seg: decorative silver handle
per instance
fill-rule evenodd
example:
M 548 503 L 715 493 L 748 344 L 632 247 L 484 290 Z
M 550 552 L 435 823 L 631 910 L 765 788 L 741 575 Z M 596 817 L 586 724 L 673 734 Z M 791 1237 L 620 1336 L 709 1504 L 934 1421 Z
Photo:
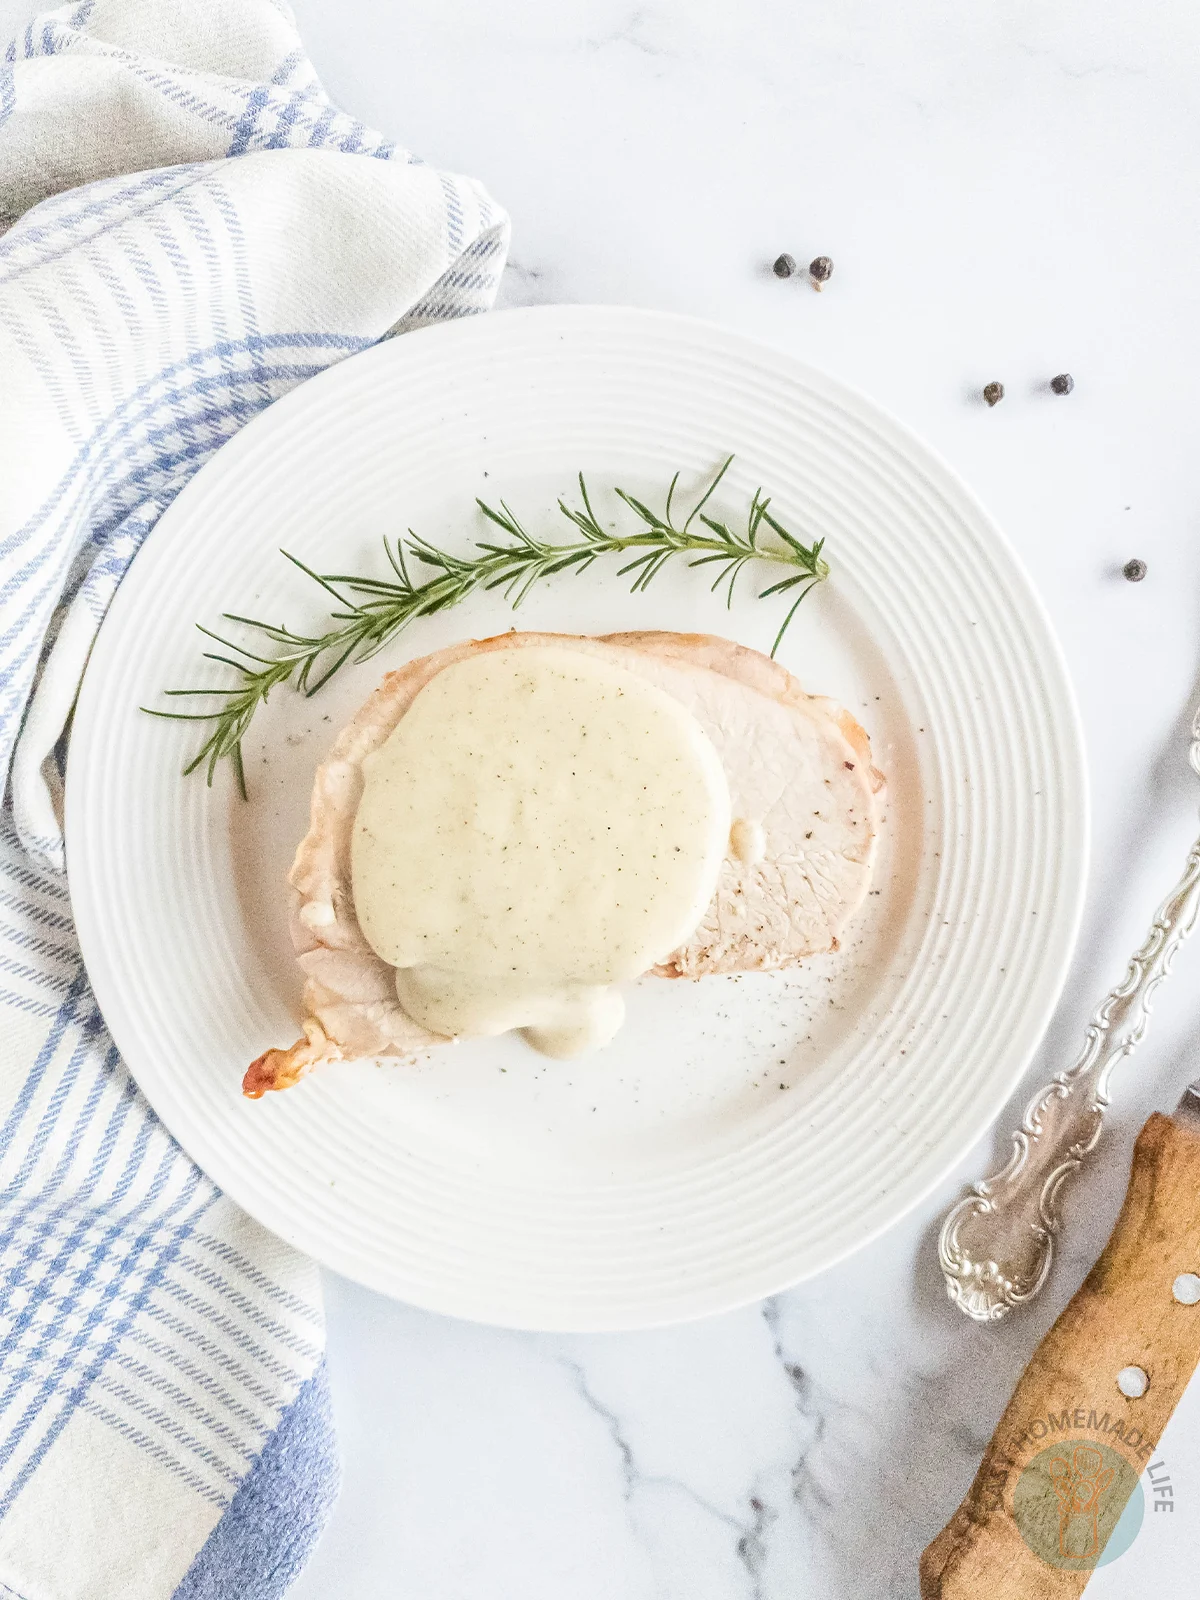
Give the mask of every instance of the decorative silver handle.
M 996 1321 L 1037 1294 L 1048 1277 L 1061 1221 L 1057 1203 L 1063 1183 L 1080 1166 L 1099 1139 L 1109 1099 L 1109 1083 L 1116 1065 L 1135 1050 L 1146 1032 L 1155 989 L 1169 973 L 1177 950 L 1193 929 L 1200 909 L 1200 838 L 1190 852 L 1184 874 L 1158 910 L 1146 941 L 1132 958 L 1124 979 L 1104 1000 L 1091 1020 L 1079 1058 L 1033 1097 L 1013 1138 L 1012 1155 L 1004 1169 L 982 1180 L 948 1212 L 939 1237 L 939 1258 L 950 1297 L 966 1315 L 980 1322 Z M 1200 708 L 1192 723 L 1191 767 L 1200 777 Z

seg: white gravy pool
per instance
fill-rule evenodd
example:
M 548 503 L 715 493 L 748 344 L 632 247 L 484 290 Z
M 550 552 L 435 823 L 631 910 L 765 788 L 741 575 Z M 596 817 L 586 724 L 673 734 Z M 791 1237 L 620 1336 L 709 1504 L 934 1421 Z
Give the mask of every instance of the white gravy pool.
M 551 646 L 490 650 L 448 667 L 426 684 L 387 741 L 364 762 L 365 784 L 352 835 L 352 880 L 357 918 L 372 949 L 395 968 L 399 1002 L 420 1025 L 446 1036 L 489 1036 L 517 1028 L 541 1052 L 566 1058 L 608 1042 L 624 1020 L 624 1002 L 614 985 L 646 971 L 676 948 L 695 929 L 711 899 L 731 832 L 730 797 L 720 758 L 698 722 L 684 706 L 640 677 L 597 657 Z

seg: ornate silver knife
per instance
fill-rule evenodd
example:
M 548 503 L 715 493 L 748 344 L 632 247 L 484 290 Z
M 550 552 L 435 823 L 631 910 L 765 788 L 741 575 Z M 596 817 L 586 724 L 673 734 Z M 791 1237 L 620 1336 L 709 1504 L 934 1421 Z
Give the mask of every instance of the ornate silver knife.
M 1146 940 L 1132 958 L 1124 979 L 1103 1001 L 1088 1026 L 1083 1047 L 1075 1062 L 1035 1095 L 1013 1137 L 1012 1154 L 1005 1168 L 982 1180 L 948 1212 L 939 1237 L 939 1258 L 951 1300 L 976 1321 L 995 1321 L 1037 1294 L 1047 1279 L 1061 1222 L 1058 1199 L 1065 1180 L 1080 1167 L 1100 1138 L 1113 1069 L 1135 1050 L 1146 1032 L 1154 991 L 1169 973 L 1178 948 L 1194 928 L 1200 906 L 1200 838 L 1191 849 L 1183 875 L 1158 910 Z M 1190 765 L 1200 777 L 1200 708 L 1191 728 Z

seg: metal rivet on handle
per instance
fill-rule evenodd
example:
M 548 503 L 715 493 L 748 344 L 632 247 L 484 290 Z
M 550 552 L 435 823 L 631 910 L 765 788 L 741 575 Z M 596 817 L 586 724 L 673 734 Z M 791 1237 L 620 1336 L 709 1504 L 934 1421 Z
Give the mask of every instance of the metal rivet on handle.
M 1178 1303 L 1189 1306 L 1200 1303 L 1200 1275 L 1193 1273 L 1183 1273 L 1176 1277 L 1172 1286 L 1173 1297 Z
M 1126 1366 L 1117 1375 L 1117 1385 L 1121 1393 L 1128 1398 L 1140 1398 L 1145 1394 L 1149 1386 L 1149 1378 L 1145 1371 L 1137 1366 Z

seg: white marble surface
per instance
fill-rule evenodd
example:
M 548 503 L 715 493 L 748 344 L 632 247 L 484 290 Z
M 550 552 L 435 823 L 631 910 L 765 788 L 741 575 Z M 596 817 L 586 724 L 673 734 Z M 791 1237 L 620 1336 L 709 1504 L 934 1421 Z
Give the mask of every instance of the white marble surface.
M 718 320 L 804 356 L 867 390 L 932 442 L 971 483 L 1026 557 L 1058 627 L 1081 700 L 1095 793 L 1095 863 L 1079 956 L 1046 1048 L 1012 1105 L 1074 1049 L 1086 1013 L 1122 967 L 1193 836 L 1200 791 L 1183 761 L 1182 726 L 1200 674 L 1200 169 L 1193 106 L 1200 65 L 1200 13 L 1181 0 L 1150 7 L 1049 0 L 1038 6 L 791 0 L 507 0 L 298 0 L 311 53 L 339 101 L 431 160 L 481 175 L 514 216 L 514 247 L 502 302 L 613 301 L 683 311 Z M 932 1248 L 938 1216 L 964 1180 L 991 1162 L 990 1139 L 918 1211 L 848 1263 L 766 1305 L 704 1324 L 642 1335 L 567 1338 L 515 1334 L 441 1320 L 329 1280 L 329 1352 L 347 1471 L 340 1506 L 294 1600 L 793 1600 L 913 1600 L 918 1554 L 958 1502 L 1020 1369 L 1100 1248 L 1119 1206 L 1135 1131 L 1200 1068 L 1200 945 L 1161 994 L 1150 1039 L 1122 1081 L 1100 1161 L 1070 1197 L 1066 1253 L 1037 1307 L 988 1331 L 970 1325 L 945 1302 Z M 1177 1510 L 1148 1518 L 1134 1547 L 1088 1586 L 1096 1598 L 1192 1594 L 1200 1484 L 1200 1385 L 1193 1386 L 1161 1443 Z M 767 264 L 781 250 L 837 262 L 827 293 L 772 279 Z M 1072 397 L 1050 397 L 1045 382 L 1063 368 L 1077 378 Z M 1115 574 L 1131 554 L 1150 564 L 1138 588 Z M 976 398 L 991 377 L 1009 390 L 994 412 Z M 0 34 L 33 8 L 0 0 Z

